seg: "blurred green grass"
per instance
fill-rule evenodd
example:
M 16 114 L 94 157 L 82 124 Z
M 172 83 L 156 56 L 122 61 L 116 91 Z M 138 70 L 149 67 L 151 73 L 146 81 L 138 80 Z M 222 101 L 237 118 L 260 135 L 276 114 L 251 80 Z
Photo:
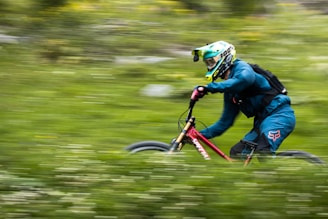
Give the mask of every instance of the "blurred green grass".
M 215 6 L 214 1 L 206 1 L 206 5 L 214 6 L 212 11 L 204 14 L 176 9 L 182 7 L 171 1 L 142 1 L 137 3 L 121 1 L 99 1 L 93 4 L 87 2 L 58 10 L 59 17 L 45 13 L 33 16 L 20 13 L 7 15 L 6 22 L 14 26 L 4 27 L 8 33 L 27 37 L 27 41 L 16 44 L 0 44 L 1 114 L 0 195 L 1 204 L 0 213 L 6 218 L 162 218 L 185 218 L 189 217 L 208 218 L 227 217 L 264 218 L 300 218 L 326 217 L 327 169 L 301 163 L 277 162 L 259 165 L 255 162 L 250 168 L 243 169 L 238 165 L 227 164 L 219 158 L 205 163 L 191 148 L 177 157 L 163 157 L 159 155 L 152 159 L 148 155 L 128 156 L 123 149 L 128 144 L 143 140 L 156 140 L 168 142 L 178 134 L 177 123 L 179 115 L 187 109 L 190 92 L 195 85 L 206 83 L 203 79 L 205 67 L 200 63 L 193 63 L 191 56 L 181 55 L 200 45 L 217 40 L 226 40 L 234 44 L 240 57 L 250 62 L 255 62 L 275 72 L 288 88 L 297 117 L 297 126 L 295 132 L 282 144 L 281 149 L 300 149 L 316 154 L 326 160 L 327 104 L 327 16 L 303 8 L 296 4 L 277 4 L 275 13 L 264 16 L 230 17 L 226 8 Z M 198 102 L 195 111 L 198 120 L 209 125 L 220 117 L 222 95 L 210 95 Z M 252 121 L 241 116 L 233 127 L 221 137 L 214 140 L 226 151 L 250 129 Z M 170 97 L 150 97 L 142 95 L 140 91 L 149 84 L 165 84 L 174 87 Z M 123 56 L 150 56 L 169 57 L 173 60 L 156 63 L 116 63 L 114 58 Z

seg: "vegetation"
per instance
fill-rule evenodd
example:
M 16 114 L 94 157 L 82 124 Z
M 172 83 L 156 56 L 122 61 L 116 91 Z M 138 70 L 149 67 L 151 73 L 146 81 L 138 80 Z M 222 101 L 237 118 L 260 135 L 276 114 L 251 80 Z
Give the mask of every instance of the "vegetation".
M 250 62 L 255 62 L 275 72 L 288 88 L 297 118 L 297 130 L 281 145 L 281 150 L 296 149 L 308 151 L 326 159 L 328 91 L 327 85 L 327 16 L 316 10 L 308 10 L 300 4 L 283 1 L 278 1 L 271 5 L 248 5 L 235 11 L 224 1 L 161 1 L 142 0 L 138 1 L 75 1 L 71 0 L 63 1 L 32 1 L 27 0 L 7 1 L 1 0 L 0 33 L 4 35 L 0 40 L 1 113 L 0 196 L 0 215 L 4 218 L 214 218 L 327 218 L 327 168 L 315 166 L 300 162 L 275 160 L 260 164 L 255 162 L 248 168 L 243 168 L 238 164 L 229 164 L 212 154 L 212 160 L 205 162 L 191 147 L 185 153 L 173 156 L 153 155 L 130 156 L 122 149 L 129 144 L 143 140 L 156 140 L 167 142 L 177 135 L 177 119 L 186 108 L 191 90 L 195 85 L 207 83 L 203 80 L 204 66 L 200 63 L 193 63 L 191 55 L 184 55 L 194 47 L 218 40 L 225 40 L 235 44 L 238 56 Z M 198 102 L 195 111 L 199 121 L 210 124 L 220 116 L 222 96 L 210 95 Z M 215 140 L 225 152 L 245 134 L 251 126 L 252 121 L 241 116 L 233 128 Z M 149 84 L 163 84 L 173 86 L 172 90 L 167 97 L 145 96 L 141 91 Z M 148 57 L 170 58 L 169 61 L 151 63 L 143 62 Z

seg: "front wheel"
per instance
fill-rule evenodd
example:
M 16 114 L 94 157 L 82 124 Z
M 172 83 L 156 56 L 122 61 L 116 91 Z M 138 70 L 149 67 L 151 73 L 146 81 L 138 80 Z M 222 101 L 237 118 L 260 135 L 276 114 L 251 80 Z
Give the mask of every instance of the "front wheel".
M 311 154 L 307 152 L 303 151 L 289 150 L 291 151 L 286 151 L 278 153 L 277 152 L 277 156 L 281 157 L 290 158 L 296 158 L 304 160 L 310 163 L 322 165 L 326 165 L 326 162 L 321 159 L 315 155 Z
M 156 141 L 141 141 L 143 142 L 138 142 L 130 145 L 125 148 L 125 149 L 131 153 L 134 153 L 146 151 L 152 151 L 167 152 L 170 150 L 171 146 L 168 144 L 162 142 Z

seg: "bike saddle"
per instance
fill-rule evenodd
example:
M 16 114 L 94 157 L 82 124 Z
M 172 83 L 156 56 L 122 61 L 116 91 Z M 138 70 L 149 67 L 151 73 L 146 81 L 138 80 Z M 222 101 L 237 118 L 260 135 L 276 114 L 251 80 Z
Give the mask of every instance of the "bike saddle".
M 248 146 L 254 148 L 252 147 L 257 148 L 258 144 L 254 142 L 246 140 L 242 139 L 244 140 L 241 140 L 241 144 L 242 143 Z

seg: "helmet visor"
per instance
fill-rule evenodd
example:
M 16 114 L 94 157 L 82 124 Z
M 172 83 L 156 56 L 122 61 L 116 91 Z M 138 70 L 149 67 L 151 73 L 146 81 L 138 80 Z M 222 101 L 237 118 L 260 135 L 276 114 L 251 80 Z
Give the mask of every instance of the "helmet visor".
M 205 63 L 208 69 L 209 70 L 213 69 L 216 65 L 218 62 L 220 58 L 220 55 L 218 55 L 213 57 L 205 59 L 204 58 L 204 63 Z

